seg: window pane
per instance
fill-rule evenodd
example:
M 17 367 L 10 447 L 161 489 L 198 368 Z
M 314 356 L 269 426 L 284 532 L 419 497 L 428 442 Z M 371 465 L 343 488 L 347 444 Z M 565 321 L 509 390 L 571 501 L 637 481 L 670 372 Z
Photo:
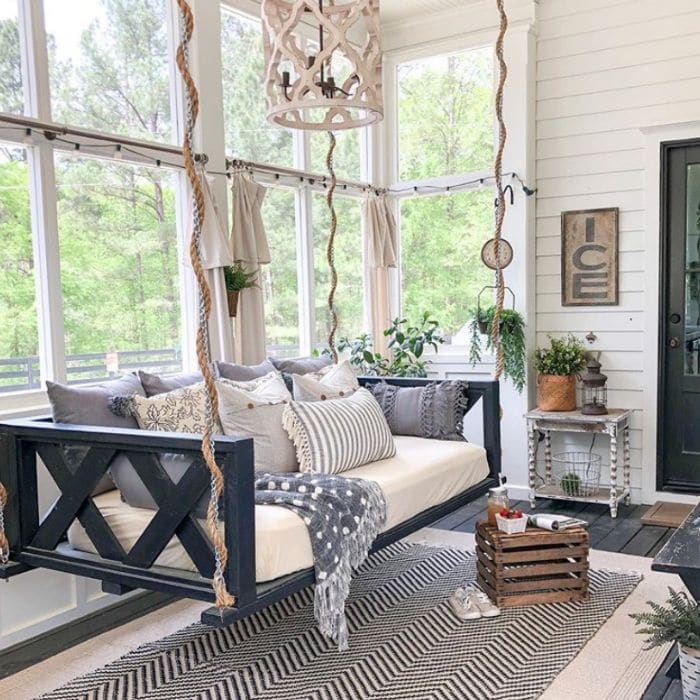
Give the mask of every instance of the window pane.
M 181 368 L 177 247 L 172 176 L 167 170 L 139 168 L 95 160 L 57 157 L 56 166 L 60 257 L 63 294 L 68 380 L 79 381 L 103 377 L 139 367 L 163 373 Z
M 222 70 L 226 150 L 229 155 L 247 160 L 291 166 L 293 161 L 292 138 L 291 132 L 272 125 L 265 119 L 266 109 L 263 84 L 264 63 L 261 29 L 259 23 L 222 10 Z
M 426 310 L 440 323 L 443 332 L 455 343 L 467 344 L 466 328 L 469 321 L 469 309 L 475 305 L 477 296 L 482 287 L 493 283 L 493 272 L 483 265 L 480 256 L 482 246 L 493 234 L 493 192 L 490 188 L 477 191 L 456 193 L 451 195 L 405 199 L 401 204 L 401 240 L 403 293 L 402 297 L 403 315 L 416 323 Z M 484 299 L 489 305 L 492 299 L 485 293 Z
M 271 264 L 263 265 L 261 278 L 265 303 L 266 329 L 266 342 L 268 354 L 275 356 L 293 356 L 298 354 L 299 344 L 297 276 L 297 265 L 294 192 L 287 190 L 268 188 L 263 204 L 262 213 L 271 254 Z
M 0 268 L 0 369 L 0 392 L 39 388 L 37 313 L 35 302 L 35 279 L 32 241 L 26 151 L 0 143 L 0 240 L 2 244 L 2 264 Z
M 345 336 L 354 337 L 363 331 L 363 287 L 362 242 L 359 200 L 346 197 L 335 197 L 335 204 L 338 222 L 335 243 L 335 264 L 338 274 L 338 285 L 335 297 L 335 302 L 339 318 L 339 323 L 336 340 Z M 325 199 L 322 194 L 313 194 L 313 236 L 315 280 L 316 347 L 327 348 L 327 338 L 330 322 L 327 300 L 330 286 L 330 273 L 326 257 L 326 250 L 330 227 L 330 218 Z
M 398 69 L 399 105 L 399 176 L 401 180 L 407 180 L 449 175 L 488 168 L 492 165 L 494 132 L 493 97 L 493 61 L 491 48 L 484 48 L 444 57 L 439 57 L 402 64 Z
M 347 130 L 335 132 L 337 142 L 334 152 L 334 167 L 337 177 L 359 181 L 361 179 L 360 134 L 360 129 Z M 310 132 L 311 146 L 311 165 L 310 170 L 315 173 L 327 174 L 326 160 L 329 144 L 329 138 L 327 132 Z
M 14 0 L 5 0 L 0 3 L 0 111 L 11 113 L 24 113 L 24 103 L 22 83 L 17 4 Z
M 69 12 L 65 0 L 44 0 L 49 60 L 53 120 L 161 142 L 173 140 L 169 99 L 169 66 L 171 50 L 169 45 L 166 15 L 169 0 L 71 0 Z

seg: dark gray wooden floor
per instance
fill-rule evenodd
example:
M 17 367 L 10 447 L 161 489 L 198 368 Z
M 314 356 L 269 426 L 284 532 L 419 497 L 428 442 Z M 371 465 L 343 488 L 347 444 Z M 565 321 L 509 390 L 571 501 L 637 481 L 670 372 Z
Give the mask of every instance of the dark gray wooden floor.
M 534 512 L 550 512 L 579 517 L 589 522 L 590 545 L 596 549 L 640 556 L 653 557 L 665 543 L 673 530 L 665 527 L 643 525 L 639 519 L 650 506 L 619 506 L 617 519 L 611 518 L 608 507 L 600 504 L 589 504 L 559 501 L 538 500 Z M 434 523 L 431 527 L 460 532 L 474 532 L 476 522 L 486 518 L 486 498 L 484 497 L 465 506 Z M 642 700 L 682 700 L 681 681 L 668 678 L 666 672 L 675 655 L 670 654 L 648 688 Z M 521 508 L 528 512 L 533 512 L 528 501 L 520 501 L 510 504 L 514 508 Z

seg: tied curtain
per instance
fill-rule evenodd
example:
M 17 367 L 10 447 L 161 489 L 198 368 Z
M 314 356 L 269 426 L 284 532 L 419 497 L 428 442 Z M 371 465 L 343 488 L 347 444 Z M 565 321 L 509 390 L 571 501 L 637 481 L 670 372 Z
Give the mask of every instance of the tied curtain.
M 391 325 L 390 268 L 397 268 L 397 248 L 396 225 L 391 202 L 385 193 L 378 194 L 371 190 L 361 202 L 362 220 L 364 231 L 365 259 L 369 269 L 369 293 L 371 330 L 374 350 L 386 357 L 388 353 L 387 340 L 383 332 Z
M 231 241 L 233 259 L 240 263 L 247 272 L 257 272 L 256 286 L 241 290 L 234 334 L 234 361 L 244 364 L 257 364 L 266 358 L 264 305 L 260 265 L 270 263 L 270 253 L 262 218 L 261 209 L 265 194 L 267 189 L 256 182 L 242 170 L 232 174 L 232 218 Z

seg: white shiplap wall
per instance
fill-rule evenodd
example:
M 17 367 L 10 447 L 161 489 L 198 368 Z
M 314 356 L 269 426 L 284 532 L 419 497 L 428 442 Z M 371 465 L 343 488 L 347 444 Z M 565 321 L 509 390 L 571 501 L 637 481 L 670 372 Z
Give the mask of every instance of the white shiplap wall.
M 609 378 L 609 405 L 634 409 L 632 437 L 632 482 L 636 502 L 641 502 L 642 471 L 655 473 L 654 455 L 648 450 L 643 453 L 644 390 L 656 383 L 656 372 L 650 372 L 644 355 L 658 350 L 644 333 L 649 324 L 644 303 L 648 283 L 655 283 L 647 253 L 648 221 L 645 210 L 645 139 L 641 129 L 650 125 L 689 122 L 700 119 L 700 6 L 696 0 L 586 0 L 539 0 L 537 30 L 537 159 L 538 191 L 536 237 L 536 312 L 538 345 L 546 342 L 548 334 L 574 333 L 580 337 L 593 330 L 599 338 L 592 348 L 602 351 L 601 361 Z M 620 208 L 620 306 L 609 308 L 563 308 L 560 304 L 560 213 L 566 210 L 616 206 Z

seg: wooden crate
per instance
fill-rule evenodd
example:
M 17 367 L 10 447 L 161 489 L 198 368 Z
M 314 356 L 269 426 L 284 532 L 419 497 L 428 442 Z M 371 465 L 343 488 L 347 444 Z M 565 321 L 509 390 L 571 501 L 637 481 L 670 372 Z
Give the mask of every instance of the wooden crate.
M 476 540 L 478 583 L 498 607 L 508 607 L 579 600 L 585 599 L 588 594 L 588 532 L 582 528 L 574 528 L 559 532 L 550 531 L 536 528 L 528 528 L 524 533 L 509 535 L 484 522 L 477 525 Z

